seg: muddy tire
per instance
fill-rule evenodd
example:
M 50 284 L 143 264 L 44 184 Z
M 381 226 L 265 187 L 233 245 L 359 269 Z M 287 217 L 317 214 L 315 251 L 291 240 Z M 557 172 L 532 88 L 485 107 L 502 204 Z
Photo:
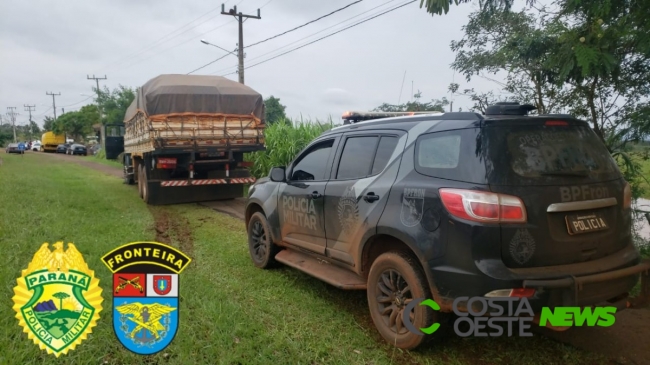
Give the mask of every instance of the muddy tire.
M 144 197 L 143 196 L 142 187 L 143 178 L 142 177 L 143 169 L 142 164 L 139 164 L 137 168 L 138 180 L 137 178 L 138 186 L 138 190 L 140 198 Z
M 406 254 L 397 252 L 388 252 L 379 256 L 373 263 L 368 276 L 367 295 L 370 313 L 375 326 L 383 338 L 389 343 L 401 349 L 414 349 L 429 339 L 429 335 L 419 335 L 408 330 L 403 322 L 405 306 L 412 300 L 421 298 L 426 299 L 432 298 L 426 279 L 416 260 Z M 437 321 L 437 312 L 426 306 L 417 305 L 410 314 L 410 320 L 415 328 L 427 328 Z
M 256 267 L 264 269 L 271 268 L 276 266 L 275 256 L 278 252 L 278 248 L 272 241 L 270 234 L 270 227 L 266 218 L 262 212 L 256 212 L 251 217 L 247 226 L 249 251 L 251 259 Z
M 151 198 L 150 197 L 150 190 L 148 184 L 147 173 L 144 166 L 142 166 L 142 172 L 141 176 L 142 180 L 142 198 L 145 203 L 150 203 Z

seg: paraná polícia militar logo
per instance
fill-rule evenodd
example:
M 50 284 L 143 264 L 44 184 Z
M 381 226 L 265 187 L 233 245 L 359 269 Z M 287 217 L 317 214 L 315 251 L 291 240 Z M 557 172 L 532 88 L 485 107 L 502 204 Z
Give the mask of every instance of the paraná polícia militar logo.
M 22 271 L 22 276 L 17 279 L 17 285 L 14 289 L 13 308 L 17 313 L 19 324 L 28 335 L 40 348 L 57 357 L 72 350 L 86 338 L 96 324 L 101 310 L 102 298 L 98 280 L 88 266 L 74 244 L 70 243 L 64 252 L 64 242 L 55 242 L 53 252 L 49 248 L 49 243 L 43 243 L 26 269 Z
M 158 242 L 133 242 L 119 247 L 105 255 L 102 260 L 113 273 L 113 328 L 118 339 L 126 349 L 140 355 L 148 355 L 157 353 L 169 346 L 176 334 L 179 322 L 179 275 L 191 261 L 189 257 L 175 248 Z

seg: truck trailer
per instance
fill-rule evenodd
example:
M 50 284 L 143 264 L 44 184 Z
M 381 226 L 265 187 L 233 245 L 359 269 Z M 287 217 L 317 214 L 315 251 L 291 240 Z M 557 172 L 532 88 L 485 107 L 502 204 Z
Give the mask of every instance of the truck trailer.
M 56 152 L 57 148 L 60 144 L 66 144 L 66 136 L 62 134 L 58 135 L 51 131 L 43 134 L 41 138 L 41 150 L 44 152 Z
M 264 103 L 261 95 L 249 87 L 219 76 L 187 75 L 161 75 L 150 80 L 138 89 L 134 100 L 127 110 L 124 121 L 124 153 L 123 157 L 124 179 L 127 184 L 138 184 L 139 195 L 147 204 L 156 205 L 230 199 L 244 196 L 244 186 L 255 182 L 244 159 L 244 154 L 264 150 Z

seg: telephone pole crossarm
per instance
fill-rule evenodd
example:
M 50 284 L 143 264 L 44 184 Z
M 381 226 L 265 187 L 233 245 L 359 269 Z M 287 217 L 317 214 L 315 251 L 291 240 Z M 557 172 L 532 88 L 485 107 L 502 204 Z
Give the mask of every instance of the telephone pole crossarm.
M 56 111 L 55 98 L 56 96 L 60 96 L 61 94 L 60 92 L 56 93 L 50 92 L 46 92 L 46 95 L 51 95 L 53 100 L 53 107 L 54 119 L 55 121 L 57 117 L 56 115 Z

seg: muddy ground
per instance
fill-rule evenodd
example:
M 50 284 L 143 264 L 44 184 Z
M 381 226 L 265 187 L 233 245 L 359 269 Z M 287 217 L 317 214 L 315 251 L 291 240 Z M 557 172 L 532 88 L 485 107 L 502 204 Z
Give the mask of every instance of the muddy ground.
M 543 328 L 537 329 L 538 333 L 560 342 L 585 350 L 600 353 L 612 359 L 612 363 L 626 365 L 639 365 L 650 364 L 650 309 L 646 306 L 642 308 L 630 308 L 617 314 L 615 324 L 609 328 L 599 327 L 576 327 L 564 332 L 556 332 Z M 176 216 L 164 207 L 149 207 L 155 219 L 156 240 L 179 247 L 183 251 L 191 254 L 193 246 L 192 236 L 188 221 Z M 77 156 L 70 156 L 62 154 L 51 154 L 39 153 L 50 158 L 55 158 L 82 165 L 122 179 L 122 169 L 82 159 Z M 200 204 L 223 213 L 228 214 L 239 219 L 244 219 L 244 198 L 227 201 L 204 202 Z M 137 194 L 137 187 L 134 185 L 134 194 Z

